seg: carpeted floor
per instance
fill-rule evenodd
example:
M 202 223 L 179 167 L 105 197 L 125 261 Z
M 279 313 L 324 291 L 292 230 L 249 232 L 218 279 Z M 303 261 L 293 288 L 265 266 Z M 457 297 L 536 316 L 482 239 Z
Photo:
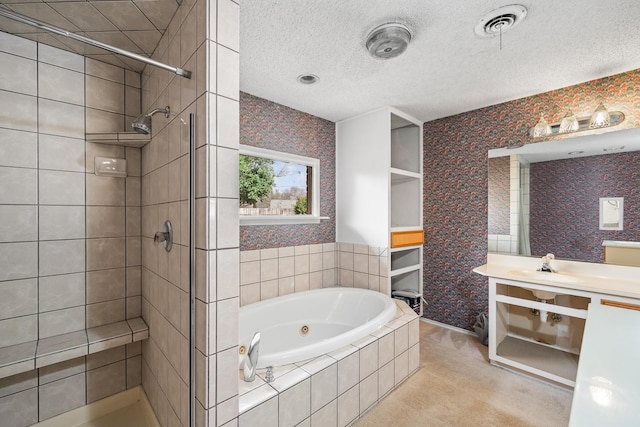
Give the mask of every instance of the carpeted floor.
M 535 427 L 554 427 L 567 426 L 569 418 L 572 396 L 571 392 L 489 364 L 487 347 L 481 345 L 477 337 L 420 321 L 420 369 L 403 384 L 355 423 L 355 427 L 380 426 L 408 427 L 413 426 L 466 426 L 475 427 L 482 426 L 501 427 L 510 426 Z

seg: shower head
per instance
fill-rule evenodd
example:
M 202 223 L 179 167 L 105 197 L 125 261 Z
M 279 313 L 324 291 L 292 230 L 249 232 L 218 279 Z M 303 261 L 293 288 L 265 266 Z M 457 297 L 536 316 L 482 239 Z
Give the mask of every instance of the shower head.
M 150 135 L 152 127 L 151 117 L 157 113 L 163 113 L 167 119 L 170 113 L 170 107 L 166 105 L 165 109 L 157 108 L 145 114 L 142 114 L 135 118 L 136 119 L 132 122 L 132 126 L 137 133 L 143 134 Z

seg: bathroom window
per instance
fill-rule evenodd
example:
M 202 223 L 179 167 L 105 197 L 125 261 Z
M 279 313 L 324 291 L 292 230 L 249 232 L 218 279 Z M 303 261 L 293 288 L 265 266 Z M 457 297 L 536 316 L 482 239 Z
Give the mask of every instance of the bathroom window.
M 320 219 L 319 212 L 319 160 L 307 157 L 265 149 L 242 145 L 240 149 L 239 168 L 240 221 L 241 225 L 289 224 L 309 223 L 318 223 Z

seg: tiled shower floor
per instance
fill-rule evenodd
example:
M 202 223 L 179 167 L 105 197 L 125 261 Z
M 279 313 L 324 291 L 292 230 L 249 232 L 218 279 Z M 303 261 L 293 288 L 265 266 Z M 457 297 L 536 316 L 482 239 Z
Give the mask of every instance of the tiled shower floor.
M 76 427 L 112 427 L 116 426 L 121 427 L 155 427 L 157 424 L 147 418 L 141 402 L 136 403 L 113 412 L 104 416 L 80 425 Z

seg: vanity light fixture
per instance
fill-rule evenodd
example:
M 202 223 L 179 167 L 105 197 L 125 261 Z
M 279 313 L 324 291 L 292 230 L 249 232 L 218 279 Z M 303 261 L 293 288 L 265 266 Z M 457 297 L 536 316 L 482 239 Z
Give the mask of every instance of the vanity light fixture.
M 601 128 L 610 126 L 611 120 L 609 113 L 602 103 L 600 103 L 592 115 L 590 120 L 589 127 L 593 129 L 597 128 Z
M 537 124 L 529 129 L 529 136 L 534 139 L 542 139 L 558 135 L 562 135 L 590 130 L 606 128 L 618 125 L 624 121 L 625 117 L 624 113 L 617 111 L 609 112 L 601 102 L 591 116 L 581 117 L 577 117 L 570 109 L 565 115 L 560 122 L 554 123 L 548 123 L 544 118 L 543 113 L 540 113 L 540 118 Z
M 570 109 L 560 123 L 559 133 L 566 133 L 578 131 L 579 127 L 578 118 L 574 115 Z
M 540 113 L 540 118 L 538 122 L 532 129 L 532 136 L 535 138 L 540 138 L 548 136 L 552 133 L 550 126 L 544 118 L 543 113 Z

